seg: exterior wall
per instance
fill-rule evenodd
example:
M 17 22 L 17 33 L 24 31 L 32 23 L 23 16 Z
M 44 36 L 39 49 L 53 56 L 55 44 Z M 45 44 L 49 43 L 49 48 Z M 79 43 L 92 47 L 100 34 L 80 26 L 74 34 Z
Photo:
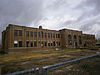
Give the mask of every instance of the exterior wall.
M 94 48 L 96 43 L 95 35 L 85 34 L 83 34 L 83 39 L 84 37 L 83 44 L 84 48 Z
M 95 43 L 95 36 L 93 35 L 89 36 L 91 35 L 85 34 L 83 36 L 82 31 L 72 30 L 67 29 L 63 29 L 58 31 L 54 30 L 42 29 L 42 27 L 36 28 L 27 27 L 23 26 L 13 25 L 10 24 L 6 29 L 6 30 L 2 32 L 2 39 L 3 37 L 2 41 L 3 49 L 11 51 L 19 51 L 23 50 L 22 51 L 26 50 L 27 51 L 40 49 L 44 50 L 42 49 L 58 48 L 80 48 L 84 47 L 85 43 L 91 43 L 94 44 L 90 46 L 93 46 Z M 90 45 L 86 47 L 88 47 L 91 45 L 87 44 Z M 90 38 L 87 38 L 88 37 Z
M 83 46 L 82 41 L 82 31 L 78 31 L 72 30 L 65 29 L 61 30 L 61 32 L 62 40 L 61 38 L 62 44 L 61 42 L 62 46 L 62 47 L 67 48 L 65 47 L 70 48 L 81 48 Z M 79 35 L 81 37 L 79 41 Z M 79 43 L 81 40 L 81 44 Z M 74 37 L 75 35 L 75 39 Z

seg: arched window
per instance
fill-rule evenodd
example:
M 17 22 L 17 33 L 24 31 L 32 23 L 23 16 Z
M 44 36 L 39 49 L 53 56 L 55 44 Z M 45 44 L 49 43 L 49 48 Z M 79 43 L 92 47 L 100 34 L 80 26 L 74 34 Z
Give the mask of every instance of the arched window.
M 68 35 L 68 39 L 71 39 L 72 38 L 70 34 Z
M 78 39 L 77 38 L 75 34 L 74 36 L 74 40 Z
M 81 40 L 81 36 L 79 34 L 79 40 Z

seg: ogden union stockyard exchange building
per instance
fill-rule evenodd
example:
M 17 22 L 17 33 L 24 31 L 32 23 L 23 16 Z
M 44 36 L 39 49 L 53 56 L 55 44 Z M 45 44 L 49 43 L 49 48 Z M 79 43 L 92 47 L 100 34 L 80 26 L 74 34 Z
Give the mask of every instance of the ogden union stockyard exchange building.
M 26 51 L 31 50 L 43 49 L 56 48 L 82 48 L 86 47 L 84 48 L 93 47 L 95 44 L 95 35 L 87 34 L 83 34 L 82 31 L 72 30 L 68 29 L 64 29 L 57 31 L 58 30 L 53 30 L 43 29 L 42 26 L 39 26 L 39 28 L 33 28 L 24 26 L 20 26 L 11 24 L 9 24 L 7 28 L 2 33 L 2 46 L 3 50 L 10 51 L 15 51 L 26 50 L 24 51 L 28 50 Z

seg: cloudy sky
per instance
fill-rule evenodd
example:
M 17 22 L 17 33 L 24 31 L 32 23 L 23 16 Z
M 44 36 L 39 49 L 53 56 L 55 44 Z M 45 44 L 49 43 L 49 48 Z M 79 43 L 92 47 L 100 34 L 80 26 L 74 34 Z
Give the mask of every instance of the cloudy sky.
M 0 0 L 0 37 L 1 39 L 1 34 L 2 30 L 4 30 L 8 24 L 14 24 L 33 27 L 39 27 L 37 26 L 42 25 L 44 29 L 45 28 L 50 29 L 54 29 L 58 30 L 63 28 L 74 29 L 81 30 L 85 33 L 89 33 L 96 34 L 96 37 L 100 37 L 100 0 Z

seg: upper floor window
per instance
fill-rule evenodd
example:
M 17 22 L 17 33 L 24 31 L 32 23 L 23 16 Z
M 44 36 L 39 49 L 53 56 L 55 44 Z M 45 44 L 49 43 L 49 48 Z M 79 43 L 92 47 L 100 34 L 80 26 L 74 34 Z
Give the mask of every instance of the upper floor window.
M 50 33 L 48 33 L 48 38 L 50 38 Z
M 68 38 L 68 39 L 72 39 L 71 35 L 69 33 Z
M 47 33 L 45 31 L 44 35 L 46 39 L 47 36 Z
M 37 32 L 35 30 L 34 34 L 34 38 L 38 37 L 37 36 Z
M 58 34 L 56 34 L 56 38 L 58 38 Z
M 14 30 L 14 36 L 22 36 L 22 30 Z
M 33 31 L 30 31 L 30 36 L 33 37 Z
M 43 34 L 44 34 L 42 30 L 41 34 L 42 38 L 44 37 Z
M 55 34 L 53 34 L 53 38 L 55 38 Z
M 81 40 L 81 36 L 79 34 L 79 40 Z
M 58 34 L 58 38 L 60 38 L 60 34 Z
M 29 37 L 29 31 L 26 31 L 26 36 Z
M 77 38 L 75 34 L 74 36 L 74 40 L 78 39 Z
M 18 30 L 14 30 L 14 36 L 18 36 Z
M 40 38 L 41 37 L 41 33 L 39 31 L 38 33 L 38 37 Z
M 52 39 L 52 33 L 50 33 L 51 37 Z

